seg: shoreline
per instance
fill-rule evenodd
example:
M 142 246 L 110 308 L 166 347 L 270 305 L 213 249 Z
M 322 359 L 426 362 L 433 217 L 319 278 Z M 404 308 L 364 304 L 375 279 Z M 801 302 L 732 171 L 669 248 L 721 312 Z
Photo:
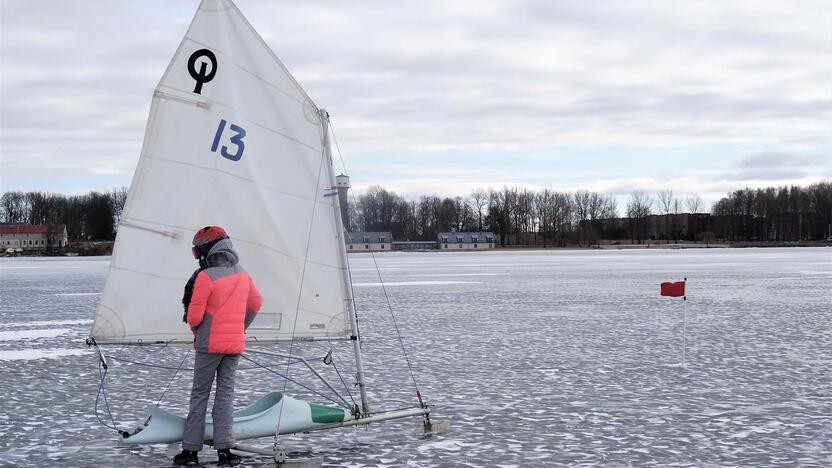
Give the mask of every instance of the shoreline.
M 590 247 L 579 247 L 575 246 L 561 247 L 548 246 L 544 247 L 540 245 L 534 246 L 514 246 L 498 247 L 491 250 L 658 250 L 709 249 L 727 249 L 762 248 L 794 248 L 817 247 L 832 247 L 832 242 L 808 241 L 806 242 L 748 242 L 726 243 L 712 243 L 708 244 L 700 243 L 672 243 L 668 244 L 664 243 L 626 244 L 608 244 L 594 245 Z
M 498 246 L 492 249 L 472 250 L 442 250 L 438 249 L 373 251 L 373 253 L 400 252 L 473 252 L 478 251 L 482 252 L 495 251 L 540 251 L 561 250 L 565 251 L 622 250 L 676 250 L 699 249 L 727 249 L 764 248 L 794 248 L 817 247 L 832 247 L 832 242 L 810 241 L 802 242 L 749 242 L 727 243 L 672 243 L 620 244 L 604 244 L 587 247 L 570 246 L 562 247 L 535 245 L 524 246 L 520 245 L 502 247 Z M 60 254 L 42 255 L 36 254 L 0 255 L 0 258 L 66 258 L 89 257 L 109 257 L 112 253 L 89 254 L 70 252 Z M 352 254 L 371 253 L 362 251 L 348 252 Z

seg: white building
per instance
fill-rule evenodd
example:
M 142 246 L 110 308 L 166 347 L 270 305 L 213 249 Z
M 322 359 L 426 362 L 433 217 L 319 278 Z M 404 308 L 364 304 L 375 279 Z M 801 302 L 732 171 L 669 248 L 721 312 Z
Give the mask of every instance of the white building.
M 24 251 L 40 251 L 50 249 L 65 247 L 68 243 L 68 238 L 66 228 L 64 224 L 50 225 L 29 225 L 13 224 L 11 225 L 0 225 L 0 250 L 5 251 L 9 249 L 15 250 L 20 249 Z
M 378 251 L 387 251 L 391 250 L 392 244 L 392 232 L 347 232 L 345 235 L 346 248 L 347 252 Z
M 343 174 L 336 176 L 336 185 L 338 196 L 341 216 L 344 229 L 348 229 L 349 224 L 348 193 L 350 186 L 349 177 Z
M 442 232 L 437 235 L 437 246 L 439 250 L 483 250 L 492 249 L 496 246 L 494 233 L 489 232 Z

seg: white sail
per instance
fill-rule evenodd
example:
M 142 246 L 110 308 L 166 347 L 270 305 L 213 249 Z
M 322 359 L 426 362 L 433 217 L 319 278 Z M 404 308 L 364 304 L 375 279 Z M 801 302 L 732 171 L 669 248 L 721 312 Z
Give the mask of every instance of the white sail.
M 105 288 L 90 335 L 98 342 L 130 342 L 135 343 L 191 341 L 191 332 L 182 321 L 181 298 L 184 284 L 197 265 L 190 252 L 190 240 L 197 229 L 207 225 L 220 225 L 229 232 L 244 269 L 249 272 L 264 296 L 263 308 L 248 332 L 248 340 L 314 339 L 349 336 L 348 294 L 349 282 L 344 280 L 343 236 L 336 216 L 338 197 L 332 195 L 331 162 L 323 147 L 325 128 L 315 105 L 229 0 L 203 0 L 187 33 L 155 91 L 141 155 L 123 213 Z

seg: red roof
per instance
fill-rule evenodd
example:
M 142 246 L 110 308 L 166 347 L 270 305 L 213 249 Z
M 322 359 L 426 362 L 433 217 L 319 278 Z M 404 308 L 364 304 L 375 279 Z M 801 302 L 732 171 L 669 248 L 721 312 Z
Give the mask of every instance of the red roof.
M 53 234 L 62 234 L 65 229 L 65 225 L 61 224 L 55 225 L 0 225 L 0 234 L 47 234 L 51 226 Z

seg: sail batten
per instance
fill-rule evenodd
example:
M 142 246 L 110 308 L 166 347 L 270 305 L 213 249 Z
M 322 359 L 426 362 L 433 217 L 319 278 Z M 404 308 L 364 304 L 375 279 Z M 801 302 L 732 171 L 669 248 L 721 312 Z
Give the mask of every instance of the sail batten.
M 336 198 L 328 196 L 332 183 L 320 174 L 329 162 L 325 153 L 324 127 L 317 107 L 231 2 L 224 0 L 204 0 L 154 93 L 143 147 L 124 211 L 106 283 L 90 336 L 102 343 L 191 342 L 191 332 L 183 322 L 181 300 L 184 283 L 196 267 L 189 242 L 195 231 L 205 225 L 222 225 L 229 233 L 245 269 L 249 272 L 264 296 L 263 309 L 247 332 L 249 340 L 259 342 L 330 339 L 349 336 L 351 327 L 347 303 L 349 284 L 342 281 L 346 265 L 338 249 L 343 249 Z
M 194 164 L 158 157 L 148 155 L 144 155 L 144 159 L 151 159 L 162 162 L 186 166 L 193 169 L 214 172 L 221 172 L 227 176 L 234 177 L 240 180 L 248 182 L 257 182 L 256 180 L 237 175 L 230 172 L 205 167 Z M 319 196 L 313 196 L 305 195 L 284 191 L 265 184 L 258 184 L 258 185 L 275 193 L 293 197 L 310 202 L 315 202 L 327 206 L 331 204 L 327 199 L 323 199 Z M 321 187 L 325 190 L 331 190 L 331 187 Z M 136 220 L 135 216 L 133 219 Z
M 262 244 L 239 237 L 234 239 L 235 245 L 246 243 L 255 248 L 268 250 L 294 260 L 305 261 L 323 267 L 337 268 L 342 269 L 342 265 L 334 259 L 330 262 L 323 262 L 301 256 L 299 253 L 295 253 L 279 250 L 269 245 Z M 145 221 L 146 226 L 141 226 L 133 222 L 142 220 L 129 219 L 131 220 L 122 220 L 119 224 L 120 227 L 124 227 L 138 229 L 157 234 L 175 240 L 183 236 L 182 232 L 187 231 L 195 231 L 200 228 L 194 227 L 193 228 L 174 225 L 156 225 L 174 229 L 174 231 L 166 231 L 162 229 L 155 229 L 151 226 L 153 223 Z M 166 276 L 148 272 L 147 274 L 155 275 L 164 278 L 171 278 Z M 112 268 L 119 268 L 116 265 Z
M 175 93 L 167 93 L 157 89 L 154 95 L 162 99 L 167 99 L 178 102 L 182 102 L 204 108 L 217 107 L 224 107 L 227 109 L 233 109 L 233 107 L 227 103 L 216 101 L 211 101 L 192 99 L 180 95 Z M 303 141 L 295 139 L 289 134 L 282 133 L 278 130 L 267 125 L 259 122 L 241 113 L 240 118 L 244 120 L 250 125 L 255 125 L 267 131 L 274 133 L 308 148 L 308 149 L 317 153 L 322 151 L 321 146 L 312 146 Z M 309 102 L 307 102 L 308 105 L 315 106 Z

